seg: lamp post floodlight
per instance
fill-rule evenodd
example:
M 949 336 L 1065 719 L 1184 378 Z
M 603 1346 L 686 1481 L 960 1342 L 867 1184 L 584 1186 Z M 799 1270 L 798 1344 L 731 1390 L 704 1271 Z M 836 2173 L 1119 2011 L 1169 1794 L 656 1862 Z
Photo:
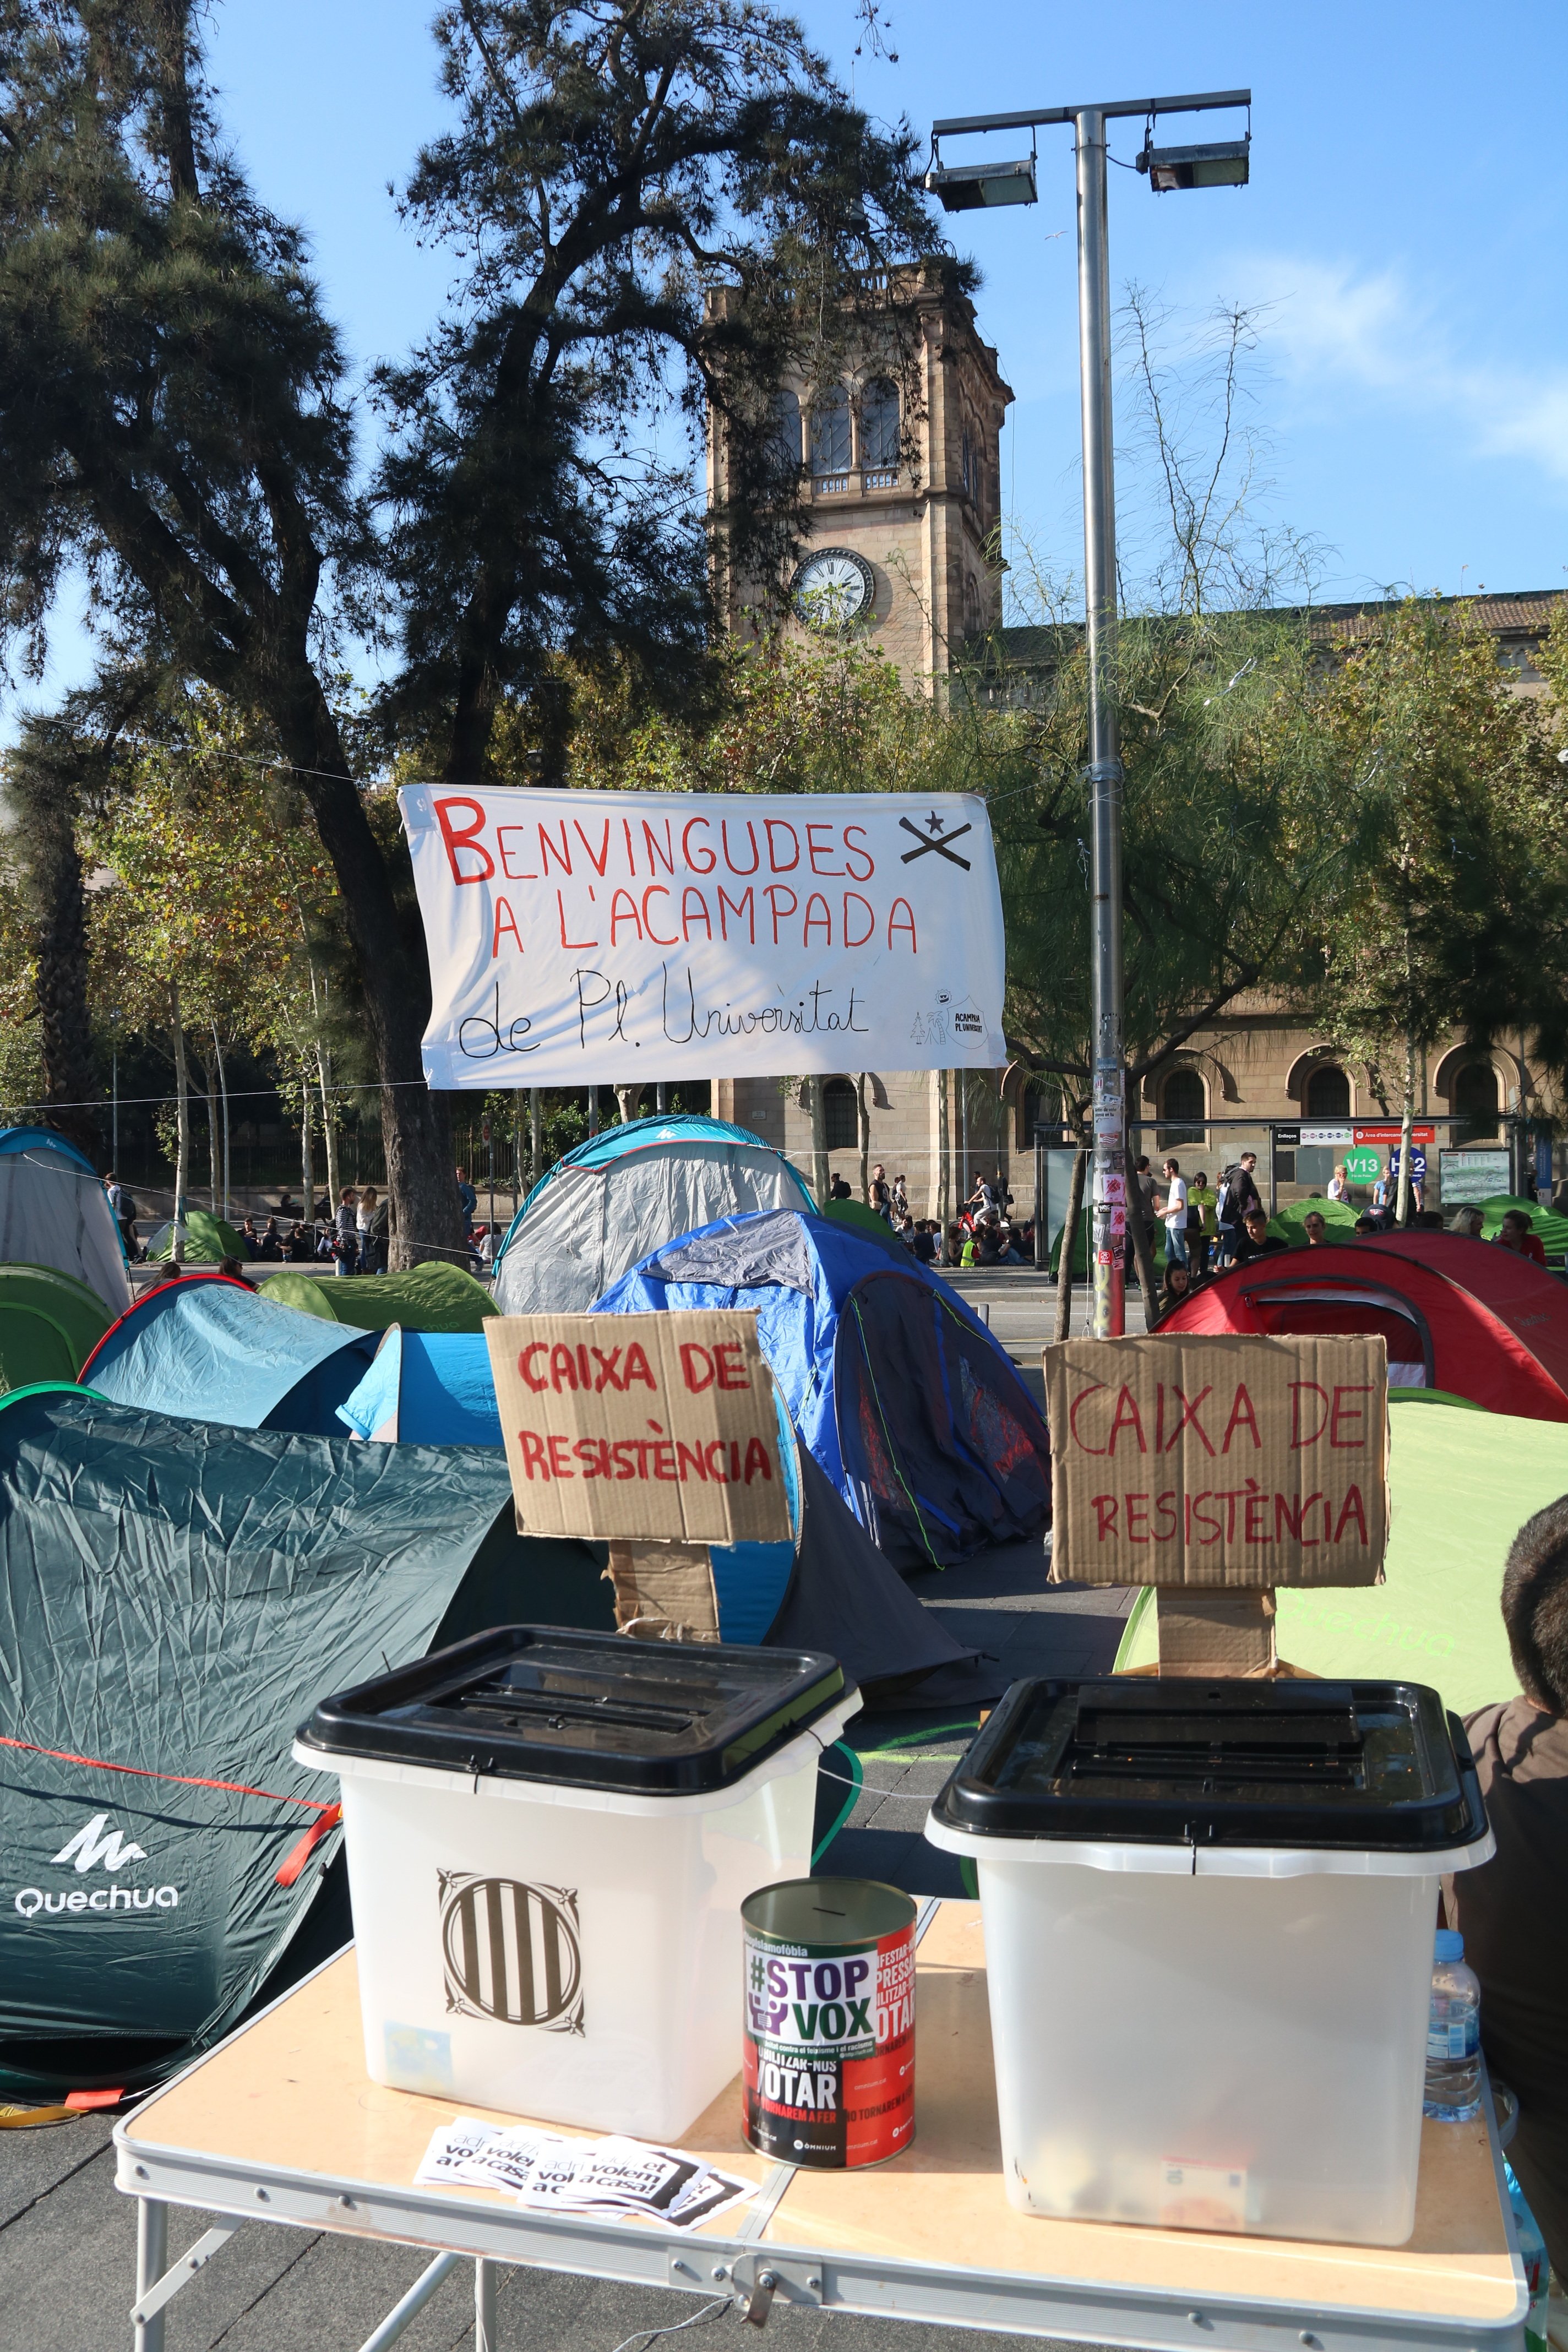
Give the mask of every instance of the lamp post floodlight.
M 1090 796 L 1092 980 L 1092 1331 L 1097 1339 L 1122 1336 L 1125 1318 L 1123 1268 L 1128 1199 L 1121 921 L 1121 771 L 1117 717 L 1117 609 L 1107 197 L 1107 122 L 1111 119 L 1142 115 L 1149 123 L 1138 163 L 1155 193 L 1247 183 L 1251 131 L 1240 141 L 1161 150 L 1152 145 L 1159 116 L 1250 107 L 1251 90 L 1237 89 L 937 121 L 932 126 L 932 156 L 925 184 L 949 212 L 1036 201 L 1035 163 L 944 166 L 940 158 L 941 137 L 1059 124 L 1073 126 L 1077 168 L 1079 344 L 1084 489 L 1086 628 L 1089 698 L 1087 774 Z

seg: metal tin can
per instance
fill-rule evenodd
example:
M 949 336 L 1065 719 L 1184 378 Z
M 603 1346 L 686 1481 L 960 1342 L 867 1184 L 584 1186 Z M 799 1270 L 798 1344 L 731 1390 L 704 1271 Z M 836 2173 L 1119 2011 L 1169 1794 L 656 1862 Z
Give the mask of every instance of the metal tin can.
M 748 2144 L 761 2153 L 804 2168 L 845 2168 L 881 2162 L 910 2145 L 914 2132 L 915 1901 L 892 1886 L 860 1879 L 825 1877 L 784 1882 L 754 1893 L 742 1906 L 744 1941 L 743 2126 Z

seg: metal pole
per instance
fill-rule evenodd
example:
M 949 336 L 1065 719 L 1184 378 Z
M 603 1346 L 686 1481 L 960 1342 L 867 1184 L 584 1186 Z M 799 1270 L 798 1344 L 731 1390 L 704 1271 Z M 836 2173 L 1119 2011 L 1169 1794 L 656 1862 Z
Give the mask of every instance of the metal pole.
M 1105 115 L 1100 108 L 1085 108 L 1075 115 L 1079 239 L 1079 279 L 1085 540 L 1085 584 L 1089 697 L 1088 777 L 1090 790 L 1093 1035 L 1092 1337 L 1121 1337 L 1125 1328 L 1123 1261 L 1126 1209 L 1121 919 L 1121 767 L 1117 749 L 1117 604 Z
M 499 2352 L 497 2309 L 498 2265 L 493 2259 L 475 2258 L 475 2352 Z
M 111 1166 L 119 1174 L 119 1106 L 118 1085 L 118 1055 L 116 1047 L 111 1057 L 112 1118 L 111 1129 Z
M 137 2199 L 137 2305 L 168 2269 L 168 2205 L 162 2200 L 142 2198 Z M 149 2319 L 134 2324 L 134 2352 L 163 2352 L 165 2341 L 165 2321 L 161 2310 Z

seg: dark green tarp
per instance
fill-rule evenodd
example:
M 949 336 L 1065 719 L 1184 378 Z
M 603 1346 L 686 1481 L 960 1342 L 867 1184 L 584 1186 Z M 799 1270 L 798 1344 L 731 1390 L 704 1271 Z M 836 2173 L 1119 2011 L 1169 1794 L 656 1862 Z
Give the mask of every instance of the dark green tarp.
M 337 1842 L 329 1836 L 291 1889 L 275 1874 L 315 1815 L 286 1799 L 335 1800 L 336 1781 L 291 1761 L 292 1735 L 318 1699 L 492 1622 L 531 1621 L 614 1628 L 600 1556 L 584 1545 L 517 1537 L 505 1460 L 482 1449 L 379 1445 L 174 1420 L 72 1391 L 20 1391 L 0 1405 L 0 1731 L 12 1745 L 0 1748 L 0 2084 L 23 2092 L 151 2079 L 215 2038 L 243 2008 L 302 1919 Z M 171 1776 L 239 1783 L 261 1797 L 184 1785 Z

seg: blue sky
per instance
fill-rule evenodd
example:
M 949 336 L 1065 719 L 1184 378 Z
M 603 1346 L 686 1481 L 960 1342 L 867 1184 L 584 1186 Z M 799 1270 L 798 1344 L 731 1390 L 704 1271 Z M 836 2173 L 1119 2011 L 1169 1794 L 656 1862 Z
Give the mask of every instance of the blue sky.
M 1563 0 L 1520 0 L 1502 16 L 1458 0 L 1320 0 L 1314 8 L 1141 0 L 884 0 L 899 63 L 862 54 L 853 0 L 806 0 L 806 28 L 873 112 L 928 129 L 933 116 L 1250 84 L 1254 98 L 1251 187 L 1156 199 L 1131 172 L 1111 173 L 1112 283 L 1138 280 L 1189 321 L 1233 300 L 1265 306 L 1250 417 L 1266 446 L 1268 517 L 1321 542 L 1320 594 L 1363 597 L 1388 587 L 1525 589 L 1568 585 L 1568 198 L 1560 154 L 1568 17 Z M 399 226 L 388 192 L 441 113 L 423 0 L 222 0 L 211 18 L 211 60 L 230 135 L 266 202 L 306 225 L 330 305 L 357 362 L 404 350 L 437 312 L 447 268 Z M 956 241 L 982 265 L 981 326 L 1017 397 L 1003 443 L 1004 498 L 1013 530 L 1047 570 L 1070 572 L 1080 559 L 1071 134 L 1042 131 L 1038 206 L 955 220 Z M 1135 529 L 1141 484 L 1130 453 L 1121 499 Z M 1126 121 L 1111 151 L 1131 159 L 1142 126 Z M 55 682 L 76 671 L 67 631 Z M 1002 134 L 991 152 L 1023 152 L 1019 134 Z

